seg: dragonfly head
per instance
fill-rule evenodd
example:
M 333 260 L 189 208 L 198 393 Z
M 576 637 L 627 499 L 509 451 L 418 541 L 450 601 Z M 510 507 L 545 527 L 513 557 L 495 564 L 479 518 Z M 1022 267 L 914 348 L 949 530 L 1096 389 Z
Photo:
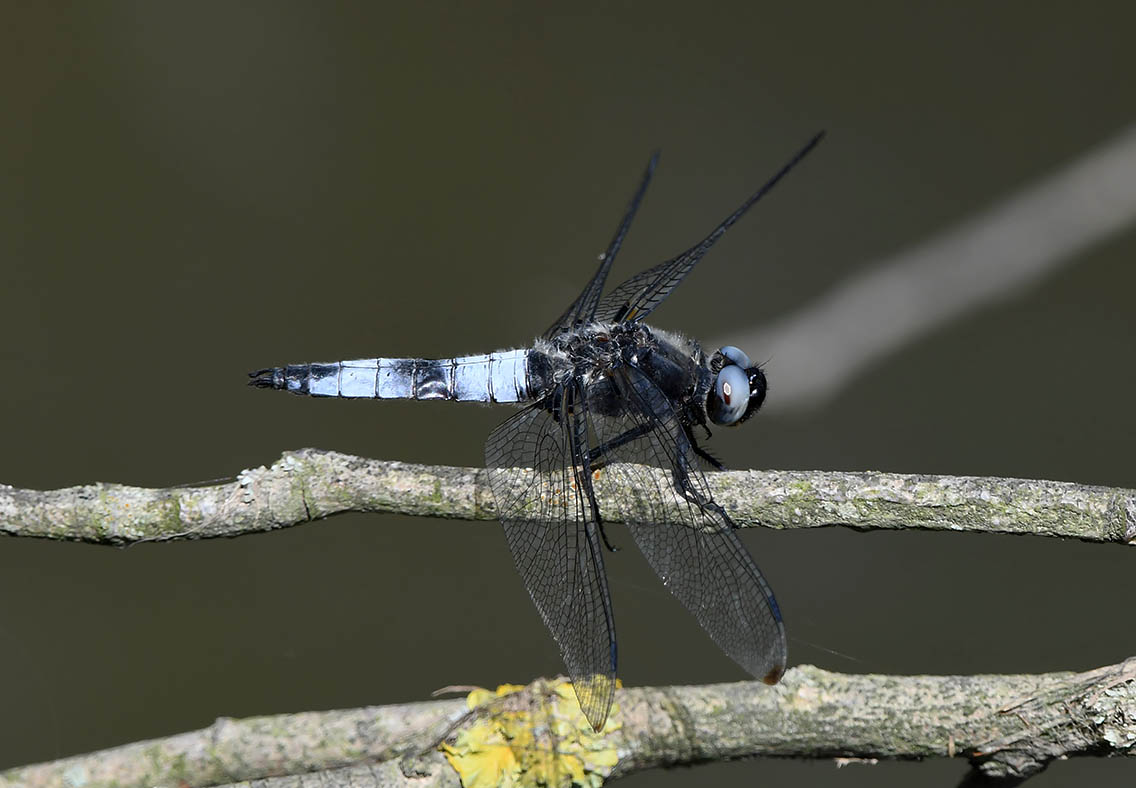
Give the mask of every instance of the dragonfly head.
M 761 368 L 753 363 L 744 352 L 733 346 L 726 346 L 719 349 L 711 359 L 710 366 L 714 379 L 707 397 L 706 408 L 708 416 L 713 423 L 724 426 L 735 426 L 747 420 L 759 409 L 765 398 L 767 390 L 767 380 Z

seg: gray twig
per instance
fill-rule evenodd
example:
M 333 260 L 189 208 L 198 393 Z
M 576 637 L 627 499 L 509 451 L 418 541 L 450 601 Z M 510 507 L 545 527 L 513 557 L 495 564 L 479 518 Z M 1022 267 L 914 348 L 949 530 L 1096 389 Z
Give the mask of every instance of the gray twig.
M 271 466 L 242 471 L 233 482 L 203 487 L 145 488 L 103 483 L 42 492 L 0 485 L 0 533 L 116 545 L 147 541 L 233 536 L 291 526 L 345 512 L 381 512 L 472 520 L 495 520 L 496 512 L 484 469 L 418 465 L 368 459 L 331 452 L 308 449 L 286 453 Z M 862 530 L 911 528 L 1041 535 L 1120 544 L 1136 543 L 1136 490 L 1036 480 L 857 472 L 751 470 L 708 474 L 713 495 L 739 526 L 784 529 L 840 525 Z M 620 481 L 628 475 L 601 471 L 597 492 L 610 522 L 624 522 L 640 516 L 643 499 Z
M 1012 784 L 1039 772 L 1056 759 L 1077 756 L 1136 756 L 1136 658 L 1091 671 L 1033 675 L 903 676 L 838 674 L 807 665 L 795 668 L 773 689 L 756 682 L 714 685 L 620 690 L 608 729 L 593 737 L 576 707 L 565 713 L 547 681 L 530 684 L 528 705 L 488 706 L 483 714 L 469 713 L 460 700 L 218 721 L 206 729 L 0 773 L 0 785 L 12 788 L 43 788 L 71 783 L 91 788 L 166 785 L 206 786 L 246 781 L 267 788 L 302 785 L 458 785 L 457 762 L 443 758 L 436 748 L 445 741 L 452 755 L 463 747 L 461 733 L 489 723 L 514 726 L 498 745 L 483 727 L 469 739 L 472 769 L 499 764 L 522 769 L 548 768 L 550 755 L 567 772 L 578 767 L 605 780 L 657 767 L 764 756 L 847 760 L 966 758 L 974 768 L 973 776 Z M 546 740 L 545 759 L 528 759 L 521 747 L 535 748 L 541 732 L 572 730 L 569 713 L 587 733 L 579 740 Z M 515 748 L 506 759 L 491 751 L 495 745 Z

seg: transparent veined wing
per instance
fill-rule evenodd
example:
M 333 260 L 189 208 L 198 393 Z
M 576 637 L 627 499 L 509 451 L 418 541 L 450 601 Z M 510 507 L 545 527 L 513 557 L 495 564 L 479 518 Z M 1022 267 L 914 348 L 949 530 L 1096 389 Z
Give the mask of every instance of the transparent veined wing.
M 648 163 L 637 190 L 633 196 L 609 245 L 601 257 L 599 267 L 580 295 L 544 333 L 541 337 L 548 339 L 578 326 L 591 322 L 594 318 L 608 274 L 645 194 L 659 159 L 659 153 L 655 151 Z
M 818 144 L 825 134 L 821 132 L 816 135 L 783 166 L 779 171 L 748 198 L 708 235 L 697 244 L 676 257 L 661 263 L 634 276 L 620 284 L 600 302 L 594 314 L 596 320 L 607 322 L 622 322 L 626 320 L 643 320 L 675 289 L 716 242 L 757 202 L 766 194 Z
M 621 412 L 613 414 L 592 413 L 591 423 L 596 433 L 596 450 L 605 462 L 602 473 L 617 475 L 637 495 L 636 509 L 646 515 L 626 525 L 641 551 L 670 592 L 683 603 L 722 650 L 755 677 L 773 684 L 783 675 L 787 659 L 784 626 L 775 597 L 725 511 L 714 502 L 687 427 L 679 420 L 670 401 L 648 377 L 629 365 L 612 371 L 609 382 L 618 389 Z M 665 474 L 650 471 L 651 467 L 665 469 Z
M 583 712 L 597 730 L 602 729 L 614 696 L 616 669 L 616 637 L 595 512 L 588 499 L 579 464 L 574 462 L 581 433 L 587 434 L 581 411 L 568 389 L 548 398 L 551 410 L 534 404 L 497 427 L 488 438 L 485 454 L 489 477 L 510 551 L 528 592 L 559 647 Z

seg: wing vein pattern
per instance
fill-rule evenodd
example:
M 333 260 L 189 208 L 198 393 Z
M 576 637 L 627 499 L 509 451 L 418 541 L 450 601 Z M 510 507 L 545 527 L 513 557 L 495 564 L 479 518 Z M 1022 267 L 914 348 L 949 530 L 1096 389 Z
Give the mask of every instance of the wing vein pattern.
M 542 335 L 546 340 L 593 320 L 609 272 L 620 249 L 645 194 L 658 162 L 659 153 L 655 152 L 650 158 L 637 190 L 628 205 L 615 234 L 600 259 L 600 264 L 595 274 L 575 301 L 570 305 L 556 322 Z
M 641 321 L 648 315 L 675 289 L 716 242 L 757 202 L 767 193 L 817 145 L 823 137 L 822 131 L 816 135 L 775 174 L 700 242 L 676 257 L 658 264 L 630 278 L 619 285 L 599 303 L 595 313 L 595 320 L 606 322 L 620 322 L 631 319 Z
M 584 714 L 597 730 L 602 729 L 614 696 L 616 668 L 616 641 L 610 596 L 603 565 L 602 546 L 578 467 L 572 460 L 579 454 L 572 441 L 587 429 L 576 420 L 585 417 L 570 388 L 551 398 L 553 407 L 530 406 L 494 429 L 486 443 L 486 463 L 509 549 L 527 590 L 545 623 L 558 644 Z
M 690 438 L 663 392 L 634 366 L 613 370 L 612 379 L 622 395 L 623 411 L 615 415 L 593 415 L 592 423 L 600 443 L 612 445 L 604 472 L 619 476 L 630 489 L 637 490 L 636 508 L 649 513 L 639 522 L 629 522 L 627 527 L 643 554 L 670 592 L 686 606 L 719 647 L 752 675 L 772 684 L 784 673 L 787 656 L 783 620 L 772 592 L 724 510 L 713 501 Z M 646 472 L 644 465 L 669 471 L 672 485 L 659 484 L 659 474 Z M 619 435 L 642 433 L 631 441 L 619 442 Z

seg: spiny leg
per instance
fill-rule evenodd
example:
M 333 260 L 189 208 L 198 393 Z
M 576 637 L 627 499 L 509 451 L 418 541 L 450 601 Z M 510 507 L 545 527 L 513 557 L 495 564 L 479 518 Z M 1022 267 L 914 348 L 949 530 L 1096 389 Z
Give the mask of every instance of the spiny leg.
M 703 512 L 713 512 L 720 515 L 731 528 L 737 528 L 722 507 L 711 499 L 702 494 L 692 483 L 690 477 L 685 447 L 680 444 L 676 448 L 677 461 L 673 470 L 673 478 L 676 491 L 688 502 L 696 506 Z M 683 432 L 687 440 L 687 445 L 699 456 L 705 458 L 723 471 L 725 467 L 710 455 L 699 448 L 690 433 L 689 428 L 684 427 Z
M 695 454 L 704 460 L 717 471 L 725 471 L 727 467 L 715 457 L 699 445 L 694 437 L 692 429 L 688 426 L 684 426 L 684 430 L 689 443 Z M 709 429 L 707 432 L 709 438 Z
M 605 442 L 591 450 L 590 455 L 593 470 L 600 470 L 609 463 L 603 456 L 630 442 L 647 434 L 653 427 L 646 424 L 641 424 L 625 432 L 613 439 Z
M 572 389 L 571 406 L 579 406 L 574 418 L 570 419 L 569 436 L 573 466 L 573 471 L 578 487 L 584 491 L 595 523 L 605 546 L 613 553 L 619 549 L 612 545 L 607 537 L 594 488 L 592 474 L 595 469 L 592 464 L 588 444 L 586 407 L 584 407 L 582 389 L 578 383 Z

